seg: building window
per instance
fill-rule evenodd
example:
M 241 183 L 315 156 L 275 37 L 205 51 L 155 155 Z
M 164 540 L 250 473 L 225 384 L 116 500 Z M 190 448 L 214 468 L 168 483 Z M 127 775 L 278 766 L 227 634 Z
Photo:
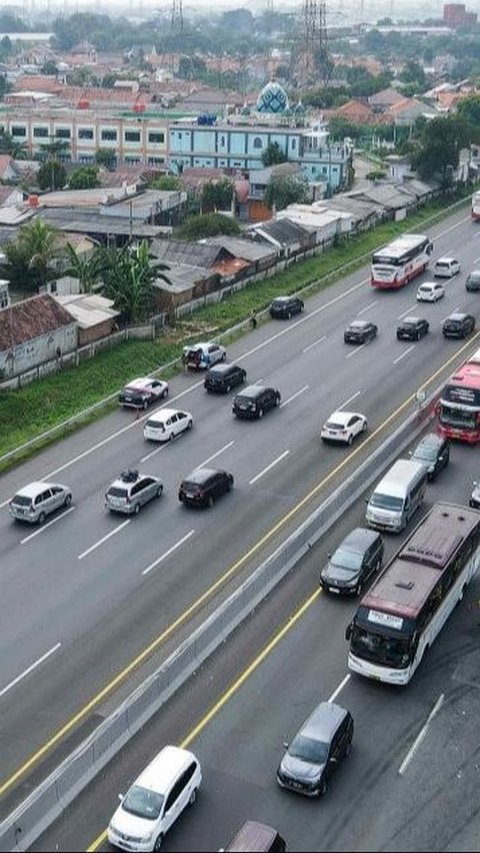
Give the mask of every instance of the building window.
M 46 127 L 36 127 L 34 128 L 33 129 L 33 136 L 36 138 L 44 138 L 48 137 L 49 133 L 48 128 Z
M 262 139 L 259 137 L 255 137 L 253 143 L 253 147 L 256 149 L 261 149 L 262 147 Z
M 141 161 L 139 157 L 135 157 L 127 156 L 129 157 L 125 157 L 125 163 L 128 165 L 136 165 L 140 164 Z
M 71 137 L 71 133 L 70 129 L 62 128 L 60 128 L 55 130 L 55 135 L 57 138 L 66 139 L 70 139 Z
M 102 141 L 117 141 L 117 131 L 115 130 L 102 130 L 101 133 L 101 137 Z
M 148 135 L 148 140 L 150 143 L 154 143 L 158 144 L 160 143 L 164 143 L 165 137 L 164 133 L 156 132 L 149 132 Z
M 24 126 L 12 126 L 11 129 L 11 135 L 15 137 L 26 137 L 26 127 Z
M 93 129 L 85 128 L 80 128 L 78 131 L 78 137 L 79 139 L 88 140 L 93 140 L 94 136 L 94 132 Z
M 322 172 L 323 174 L 327 174 L 328 169 L 326 168 L 328 167 L 324 166 L 322 168 Z
M 139 143 L 141 138 L 140 136 L 140 132 L 138 131 L 125 131 L 125 142 Z
M 291 142 L 291 149 L 294 150 L 296 149 L 296 139 L 292 139 Z
M 163 157 L 149 157 L 148 160 L 148 165 L 155 166 L 161 165 L 164 164 L 165 160 Z

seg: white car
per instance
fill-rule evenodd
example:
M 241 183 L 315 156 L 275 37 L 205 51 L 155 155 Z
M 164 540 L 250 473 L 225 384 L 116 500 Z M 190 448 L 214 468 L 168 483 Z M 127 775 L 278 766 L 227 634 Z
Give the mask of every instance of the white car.
M 213 342 L 203 342 L 192 345 L 183 347 L 183 362 L 187 367 L 197 369 L 207 369 L 219 362 L 225 361 L 226 357 L 226 350 L 223 346 Z
M 419 286 L 416 296 L 417 301 L 435 302 L 445 296 L 445 289 L 444 285 L 438 282 L 425 282 Z
M 172 440 L 178 435 L 187 430 L 191 429 L 193 425 L 193 416 L 188 412 L 181 410 L 167 408 L 163 408 L 150 416 L 144 426 L 143 434 L 145 439 L 162 442 Z
M 198 759 L 190 752 L 177 746 L 166 746 L 157 755 L 131 786 L 121 801 L 109 824 L 107 832 L 109 843 L 115 847 L 123 850 L 149 853 L 160 850 L 165 835 L 186 807 L 194 804 L 202 779 L 201 768 Z
M 167 398 L 169 387 L 167 382 L 150 377 L 142 377 L 134 380 L 127 384 L 122 390 L 119 396 L 119 402 L 122 406 L 146 409 L 150 405 L 156 402 L 157 400 Z
M 343 411 L 335 411 L 331 415 L 321 430 L 321 439 L 324 441 L 337 441 L 346 443 L 351 446 L 355 437 L 367 430 L 367 419 L 363 414 Z
M 435 277 L 439 277 L 450 278 L 459 273 L 461 268 L 459 261 L 455 258 L 450 256 L 445 256 L 438 259 L 435 263 L 433 269 L 433 273 Z

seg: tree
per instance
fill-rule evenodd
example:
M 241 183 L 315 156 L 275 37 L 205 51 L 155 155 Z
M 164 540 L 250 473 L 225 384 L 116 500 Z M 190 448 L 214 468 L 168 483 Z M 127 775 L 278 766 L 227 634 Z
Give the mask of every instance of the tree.
M 150 255 L 147 241 L 142 241 L 138 248 L 132 251 L 128 246 L 119 250 L 111 247 L 99 249 L 99 267 L 103 280 L 103 292 L 106 297 L 114 300 L 115 307 L 121 312 L 123 318 L 126 323 L 141 322 L 151 316 L 153 308 L 153 283 L 159 278 L 170 284 L 168 277 L 163 273 L 170 268 L 159 262 L 155 262 Z
M 399 80 L 403 83 L 408 84 L 413 84 L 419 90 L 424 90 L 426 86 L 426 75 L 421 65 L 417 62 L 413 60 L 408 60 L 399 76 Z
M 73 246 L 68 242 L 65 247 L 65 254 L 68 265 L 64 272 L 65 275 L 71 276 L 79 280 L 81 293 L 89 293 L 94 289 L 99 280 L 102 270 L 101 266 L 102 260 L 101 254 L 99 250 L 95 249 L 92 254 L 85 258 L 82 258 L 78 256 Z
M 472 95 L 460 101 L 457 106 L 457 115 L 461 116 L 473 125 L 480 127 L 480 95 Z
M 75 190 L 86 189 L 92 189 L 101 186 L 98 177 L 98 166 L 83 166 L 74 170 L 70 175 L 68 182 L 69 189 Z
M 462 116 L 450 116 L 445 118 L 436 118 L 426 123 L 423 131 L 420 150 L 416 156 L 414 156 L 412 165 L 417 168 L 422 178 L 429 178 L 440 175 L 443 190 L 447 187 L 449 182 L 449 175 L 458 167 L 461 149 L 467 146 L 471 140 L 471 128 Z
M 153 177 L 148 183 L 149 188 L 164 191 L 178 191 L 182 189 L 182 183 L 179 177 L 174 175 L 164 175 L 157 177 Z
M 265 203 L 272 209 L 281 210 L 294 203 L 304 203 L 308 201 L 308 189 L 305 181 L 296 178 L 289 175 L 273 175 L 267 185 L 265 195 Z
M 240 227 L 235 219 L 218 213 L 209 213 L 203 215 L 201 214 L 192 216 L 187 219 L 180 231 L 180 237 L 186 240 L 194 241 L 211 236 L 223 235 L 236 236 L 242 233 Z
M 58 276 L 58 271 L 53 267 L 53 263 L 60 255 L 57 229 L 39 219 L 35 219 L 34 221 L 20 228 L 17 239 L 7 244 L 4 248 L 6 262 L 3 267 L 2 275 L 9 280 L 13 288 L 25 293 L 32 293 L 37 292 L 39 288 Z
M 6 132 L 2 132 L 0 135 L 0 154 L 7 154 L 16 159 L 26 159 L 26 143 L 19 142 L 12 137 L 10 133 Z
M 109 170 L 114 170 L 117 160 L 117 158 L 114 150 L 105 148 L 98 148 L 95 153 L 95 163 L 100 166 L 102 166 Z
M 58 73 L 58 68 L 54 61 L 50 60 L 46 60 L 43 65 L 41 69 L 41 73 L 45 75 L 56 76 Z
M 209 181 L 204 184 L 202 189 L 201 202 L 202 210 L 208 212 L 220 210 L 227 210 L 231 208 L 234 191 L 234 186 L 231 180 L 227 178 L 223 178 L 217 181 Z
M 43 161 L 50 161 L 54 160 L 57 161 L 61 158 L 67 156 L 70 150 L 70 144 L 69 140 L 58 136 L 51 136 L 48 142 L 42 143 L 40 154 Z
M 65 186 L 67 179 L 67 174 L 64 166 L 59 160 L 50 160 L 50 161 L 43 163 L 38 172 L 37 178 L 39 187 L 43 190 L 49 189 L 52 191 L 61 189 Z
M 280 146 L 278 142 L 274 142 L 268 144 L 264 150 L 261 157 L 264 167 L 268 167 L 274 165 L 284 162 L 288 160 L 287 156 Z

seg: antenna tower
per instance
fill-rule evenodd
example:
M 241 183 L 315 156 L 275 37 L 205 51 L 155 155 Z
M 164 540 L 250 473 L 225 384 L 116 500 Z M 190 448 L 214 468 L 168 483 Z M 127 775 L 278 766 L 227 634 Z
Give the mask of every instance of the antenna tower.
M 171 27 L 172 31 L 178 30 L 181 31 L 183 30 L 183 0 L 172 0 L 171 11 Z
M 307 74 L 313 72 L 315 65 L 315 58 L 320 55 L 327 56 L 327 49 L 326 5 L 325 0 L 304 0 L 303 12 L 304 20 L 304 43 L 305 65 Z

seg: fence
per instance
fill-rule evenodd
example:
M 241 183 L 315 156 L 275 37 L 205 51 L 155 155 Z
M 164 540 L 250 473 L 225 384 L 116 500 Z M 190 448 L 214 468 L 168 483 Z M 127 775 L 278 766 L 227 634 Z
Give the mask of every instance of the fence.
M 252 612 L 255 608 L 318 541 L 337 520 L 381 474 L 418 434 L 433 417 L 434 404 L 440 394 L 438 390 L 420 410 L 410 415 L 381 446 L 376 449 L 274 552 L 168 657 L 158 670 L 133 692 L 111 716 L 105 719 L 91 735 L 3 821 L 0 827 L 0 851 L 25 851 L 45 829 L 58 817 L 74 798 L 100 771 L 132 736 L 137 733 L 163 705 Z

